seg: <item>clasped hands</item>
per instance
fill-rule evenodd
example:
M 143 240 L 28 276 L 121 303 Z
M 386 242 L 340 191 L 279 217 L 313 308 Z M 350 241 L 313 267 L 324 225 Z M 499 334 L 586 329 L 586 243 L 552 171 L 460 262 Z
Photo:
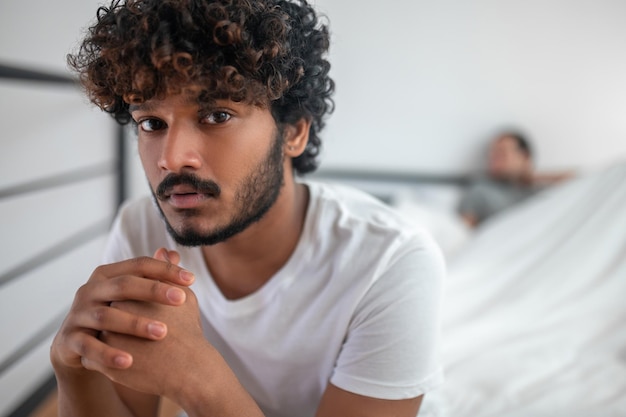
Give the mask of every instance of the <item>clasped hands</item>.
M 158 395 L 168 395 L 181 383 L 176 376 L 191 370 L 193 366 L 193 356 L 200 353 L 203 347 L 211 349 L 203 336 L 196 297 L 188 287 L 194 280 L 193 274 L 177 265 L 180 259 L 179 253 L 161 248 L 152 257 L 137 258 L 98 267 L 87 282 L 77 292 L 72 306 L 51 346 L 51 360 L 56 370 L 82 372 L 86 370 L 99 372 L 113 381 L 138 391 Z

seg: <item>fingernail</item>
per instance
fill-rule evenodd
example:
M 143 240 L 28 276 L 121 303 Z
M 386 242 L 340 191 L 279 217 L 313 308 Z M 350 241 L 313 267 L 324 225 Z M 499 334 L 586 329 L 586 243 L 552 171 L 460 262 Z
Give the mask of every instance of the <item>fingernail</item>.
M 119 355 L 114 358 L 115 367 L 116 366 L 120 368 L 125 368 L 129 367 L 132 363 L 132 359 L 130 357 L 123 355 Z
M 189 283 L 193 281 L 195 276 L 194 275 L 192 272 L 185 270 L 181 270 L 179 274 L 179 275 L 181 279 L 182 280 Z
M 185 299 L 185 294 L 181 289 L 175 288 L 171 288 L 167 290 L 166 295 L 168 299 L 172 302 L 176 303 L 180 303 L 184 301 Z
M 164 336 L 166 332 L 166 330 L 165 326 L 161 323 L 154 322 L 148 324 L 148 331 L 153 337 L 160 338 Z

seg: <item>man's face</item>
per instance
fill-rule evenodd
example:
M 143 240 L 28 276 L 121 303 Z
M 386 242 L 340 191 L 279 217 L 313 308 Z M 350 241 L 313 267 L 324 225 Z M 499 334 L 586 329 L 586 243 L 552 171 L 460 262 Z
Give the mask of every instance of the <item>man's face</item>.
M 490 176 L 498 179 L 513 180 L 517 180 L 522 178 L 529 174 L 532 168 L 530 159 L 519 147 L 518 143 L 514 138 L 507 136 L 503 136 L 494 141 L 491 145 L 488 157 L 488 171 Z
M 139 152 L 151 189 L 171 234 L 179 244 L 195 246 L 219 243 L 238 233 L 262 217 L 274 205 L 284 181 L 283 151 L 282 140 L 269 109 L 219 99 L 211 108 L 202 110 L 196 102 L 183 96 L 174 96 L 161 100 L 150 100 L 139 106 L 131 106 L 131 114 L 138 127 Z

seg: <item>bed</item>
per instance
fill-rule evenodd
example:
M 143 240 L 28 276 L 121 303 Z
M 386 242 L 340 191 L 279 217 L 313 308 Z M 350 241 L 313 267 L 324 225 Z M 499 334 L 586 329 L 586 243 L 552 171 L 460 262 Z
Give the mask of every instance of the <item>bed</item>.
M 458 187 L 445 198 L 434 199 L 434 186 L 416 185 L 411 191 L 404 183 L 383 197 L 420 225 L 429 229 L 442 248 L 449 265 L 442 327 L 443 337 L 442 356 L 446 374 L 446 384 L 437 392 L 426 396 L 421 415 L 443 417 L 626 416 L 626 162 L 594 172 L 588 172 L 568 182 L 544 191 L 531 199 L 491 219 L 476 230 L 468 230 L 457 218 L 453 208 L 455 196 L 461 191 Z M 375 194 L 380 191 L 370 182 L 369 188 Z

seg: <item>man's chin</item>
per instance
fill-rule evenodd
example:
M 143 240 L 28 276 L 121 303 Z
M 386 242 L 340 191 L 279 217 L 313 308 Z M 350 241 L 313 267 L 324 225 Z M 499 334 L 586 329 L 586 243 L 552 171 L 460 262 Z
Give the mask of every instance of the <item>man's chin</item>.
M 167 230 L 170 235 L 179 245 L 188 247 L 207 246 L 214 245 L 223 242 L 242 231 L 245 227 L 242 225 L 231 225 L 231 226 L 211 231 L 203 231 L 188 227 L 181 230 L 176 230 L 166 221 Z
M 203 246 L 218 243 L 216 240 L 209 235 L 209 236 L 192 232 L 177 232 L 172 229 L 168 227 L 168 231 L 170 235 L 175 241 L 178 244 L 182 246 L 191 247 Z

